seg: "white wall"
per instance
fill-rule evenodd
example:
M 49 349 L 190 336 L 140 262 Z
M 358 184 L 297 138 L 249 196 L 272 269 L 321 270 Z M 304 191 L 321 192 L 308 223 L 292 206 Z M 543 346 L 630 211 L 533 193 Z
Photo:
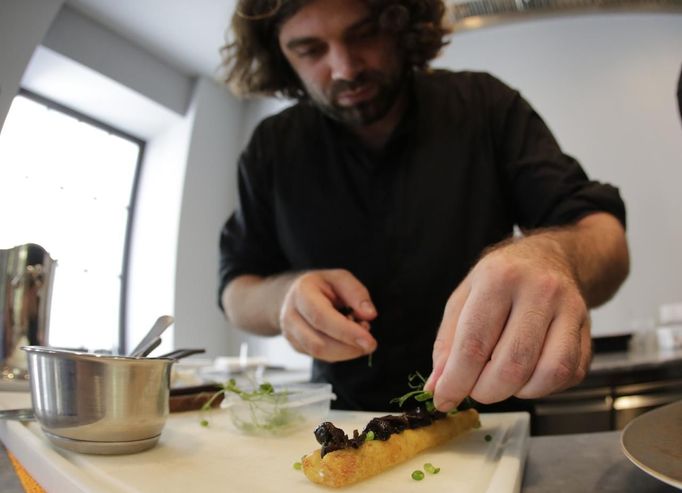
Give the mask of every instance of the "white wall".
M 13 99 L 18 91 L 21 78 L 33 52 L 42 39 L 64 0 L 3 0 L 0 4 L 0 131 Z
M 592 178 L 613 183 L 620 188 L 628 209 L 628 232 L 632 261 L 631 275 L 615 299 L 593 313 L 594 334 L 599 335 L 629 331 L 632 326 L 656 316 L 658 304 L 682 300 L 682 223 L 679 218 L 682 207 L 682 128 L 675 95 L 682 62 L 682 15 L 624 14 L 602 14 L 539 20 L 463 32 L 456 35 L 435 66 L 490 71 L 521 91 L 548 123 L 566 152 L 579 159 Z
M 207 79 L 201 78 L 196 87 L 193 100 L 193 123 L 182 195 L 182 208 L 180 216 L 176 270 L 175 301 L 175 347 L 205 347 L 210 356 L 237 354 L 240 341 L 234 332 L 230 330 L 217 304 L 218 266 L 218 248 L 219 232 L 230 211 L 234 210 L 236 197 L 236 153 L 240 149 L 243 138 L 243 105 L 228 93 L 226 89 Z
M 164 314 L 175 315 L 175 292 L 179 221 L 183 183 L 185 175 L 193 122 L 193 112 L 189 111 L 185 117 L 174 121 L 164 130 L 148 141 L 145 151 L 145 157 L 141 172 L 133 225 L 129 272 L 129 284 L 127 296 L 127 351 L 131 350 L 142 338 L 157 317 Z M 163 343 L 158 352 L 164 352 L 175 348 L 176 326 L 172 326 L 163 336 Z

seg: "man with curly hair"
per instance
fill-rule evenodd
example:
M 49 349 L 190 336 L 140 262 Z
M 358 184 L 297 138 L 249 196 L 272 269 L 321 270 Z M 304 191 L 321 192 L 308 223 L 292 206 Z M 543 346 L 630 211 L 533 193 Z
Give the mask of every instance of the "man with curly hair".
M 404 394 L 407 376 L 416 370 L 429 377 L 426 383 L 439 410 L 448 411 L 468 396 L 483 404 L 542 396 L 578 383 L 588 370 L 591 338 L 588 309 L 609 300 L 627 275 L 629 260 L 624 231 L 625 208 L 616 188 L 589 180 L 577 162 L 562 152 L 545 124 L 519 93 L 488 74 L 429 69 L 429 63 L 446 43 L 445 8 L 441 0 L 241 0 L 232 19 L 233 41 L 224 48 L 226 80 L 238 95 L 277 95 L 295 99 L 298 103 L 260 122 L 239 161 L 239 206 L 222 229 L 220 302 L 229 320 L 237 327 L 260 335 L 283 335 L 294 348 L 313 357 L 313 380 L 333 383 L 339 409 L 387 410 L 391 398 Z

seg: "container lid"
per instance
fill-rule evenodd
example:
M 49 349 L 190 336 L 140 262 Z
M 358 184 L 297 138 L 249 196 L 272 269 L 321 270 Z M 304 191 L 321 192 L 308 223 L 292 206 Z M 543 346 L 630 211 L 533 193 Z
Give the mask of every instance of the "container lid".
M 245 390 L 245 394 L 239 394 L 232 392 L 226 392 L 226 399 L 224 406 L 238 405 L 244 403 L 258 401 L 260 405 L 266 405 L 271 404 L 280 407 L 298 407 L 307 405 L 326 400 L 335 400 L 336 396 L 332 391 L 332 384 L 324 383 L 300 383 L 298 384 L 276 385 L 273 389 L 272 393 L 264 393 L 260 394 L 257 389 Z

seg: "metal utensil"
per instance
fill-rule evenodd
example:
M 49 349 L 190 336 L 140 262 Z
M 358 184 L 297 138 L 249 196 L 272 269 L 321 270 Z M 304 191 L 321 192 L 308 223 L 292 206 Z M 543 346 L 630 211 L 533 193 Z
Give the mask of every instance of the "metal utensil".
M 163 332 L 174 322 L 174 317 L 167 315 L 163 315 L 158 318 L 152 327 L 135 349 L 128 355 L 131 357 L 142 357 L 146 352 L 148 352 L 160 343 L 157 342 Z
M 21 409 L 14 409 L 0 410 L 0 419 L 12 420 L 23 421 L 30 421 L 35 420 L 35 416 L 32 408 L 25 408 Z
M 146 357 L 163 342 L 161 338 L 157 338 L 154 342 L 145 349 L 140 356 L 142 357 Z
M 162 355 L 156 357 L 159 358 L 169 358 L 174 360 L 178 360 L 192 355 L 197 354 L 205 353 L 207 351 L 204 349 L 178 349 Z

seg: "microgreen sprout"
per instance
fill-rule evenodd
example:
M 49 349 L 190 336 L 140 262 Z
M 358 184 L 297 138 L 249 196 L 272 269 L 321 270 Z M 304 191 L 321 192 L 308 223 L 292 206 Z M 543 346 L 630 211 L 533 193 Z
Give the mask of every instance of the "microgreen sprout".
M 419 371 L 416 371 L 408 376 L 408 385 L 412 390 L 401 396 L 394 398 L 389 401 L 391 403 L 397 403 L 399 407 L 402 407 L 405 402 L 412 398 L 421 403 L 423 403 L 426 409 L 430 413 L 434 413 L 436 408 L 433 402 L 433 393 L 430 391 L 424 391 L 424 385 L 426 384 L 426 380 Z M 472 407 L 472 405 L 469 397 L 466 397 L 462 403 L 465 409 Z M 447 412 L 448 415 L 453 415 L 459 412 L 459 408 L 455 408 Z
M 293 467 L 296 470 L 301 470 L 302 468 L 302 463 L 300 462 L 294 462 Z
M 431 463 L 427 463 L 425 464 L 424 465 L 424 470 L 429 473 L 432 474 L 437 474 L 440 470 L 440 468 L 438 467 L 434 467 Z
M 425 473 L 420 470 L 416 470 L 412 472 L 411 476 L 413 480 L 419 481 L 423 480 L 425 475 L 423 474 Z
M 222 389 L 216 392 L 201 408 L 201 412 L 207 412 L 216 398 L 222 394 L 231 393 L 238 395 L 248 406 L 250 419 L 239 419 L 234 415 L 234 422 L 237 427 L 249 431 L 264 431 L 270 433 L 279 433 L 284 431 L 298 419 L 303 419 L 300 415 L 284 406 L 290 393 L 286 391 L 275 391 L 274 387 L 268 382 L 262 383 L 251 391 L 245 391 L 238 386 L 235 379 L 231 379 L 224 384 Z M 200 423 L 204 427 L 208 426 L 208 420 L 203 416 Z
M 421 374 L 420 372 L 416 371 L 416 372 L 408 376 L 408 385 L 412 390 L 403 395 L 403 396 L 391 399 L 390 403 L 397 403 L 399 407 L 402 407 L 405 402 L 411 398 L 413 398 L 420 402 L 425 402 L 428 410 L 428 402 L 432 402 L 433 397 L 432 392 L 423 390 L 426 380 Z

